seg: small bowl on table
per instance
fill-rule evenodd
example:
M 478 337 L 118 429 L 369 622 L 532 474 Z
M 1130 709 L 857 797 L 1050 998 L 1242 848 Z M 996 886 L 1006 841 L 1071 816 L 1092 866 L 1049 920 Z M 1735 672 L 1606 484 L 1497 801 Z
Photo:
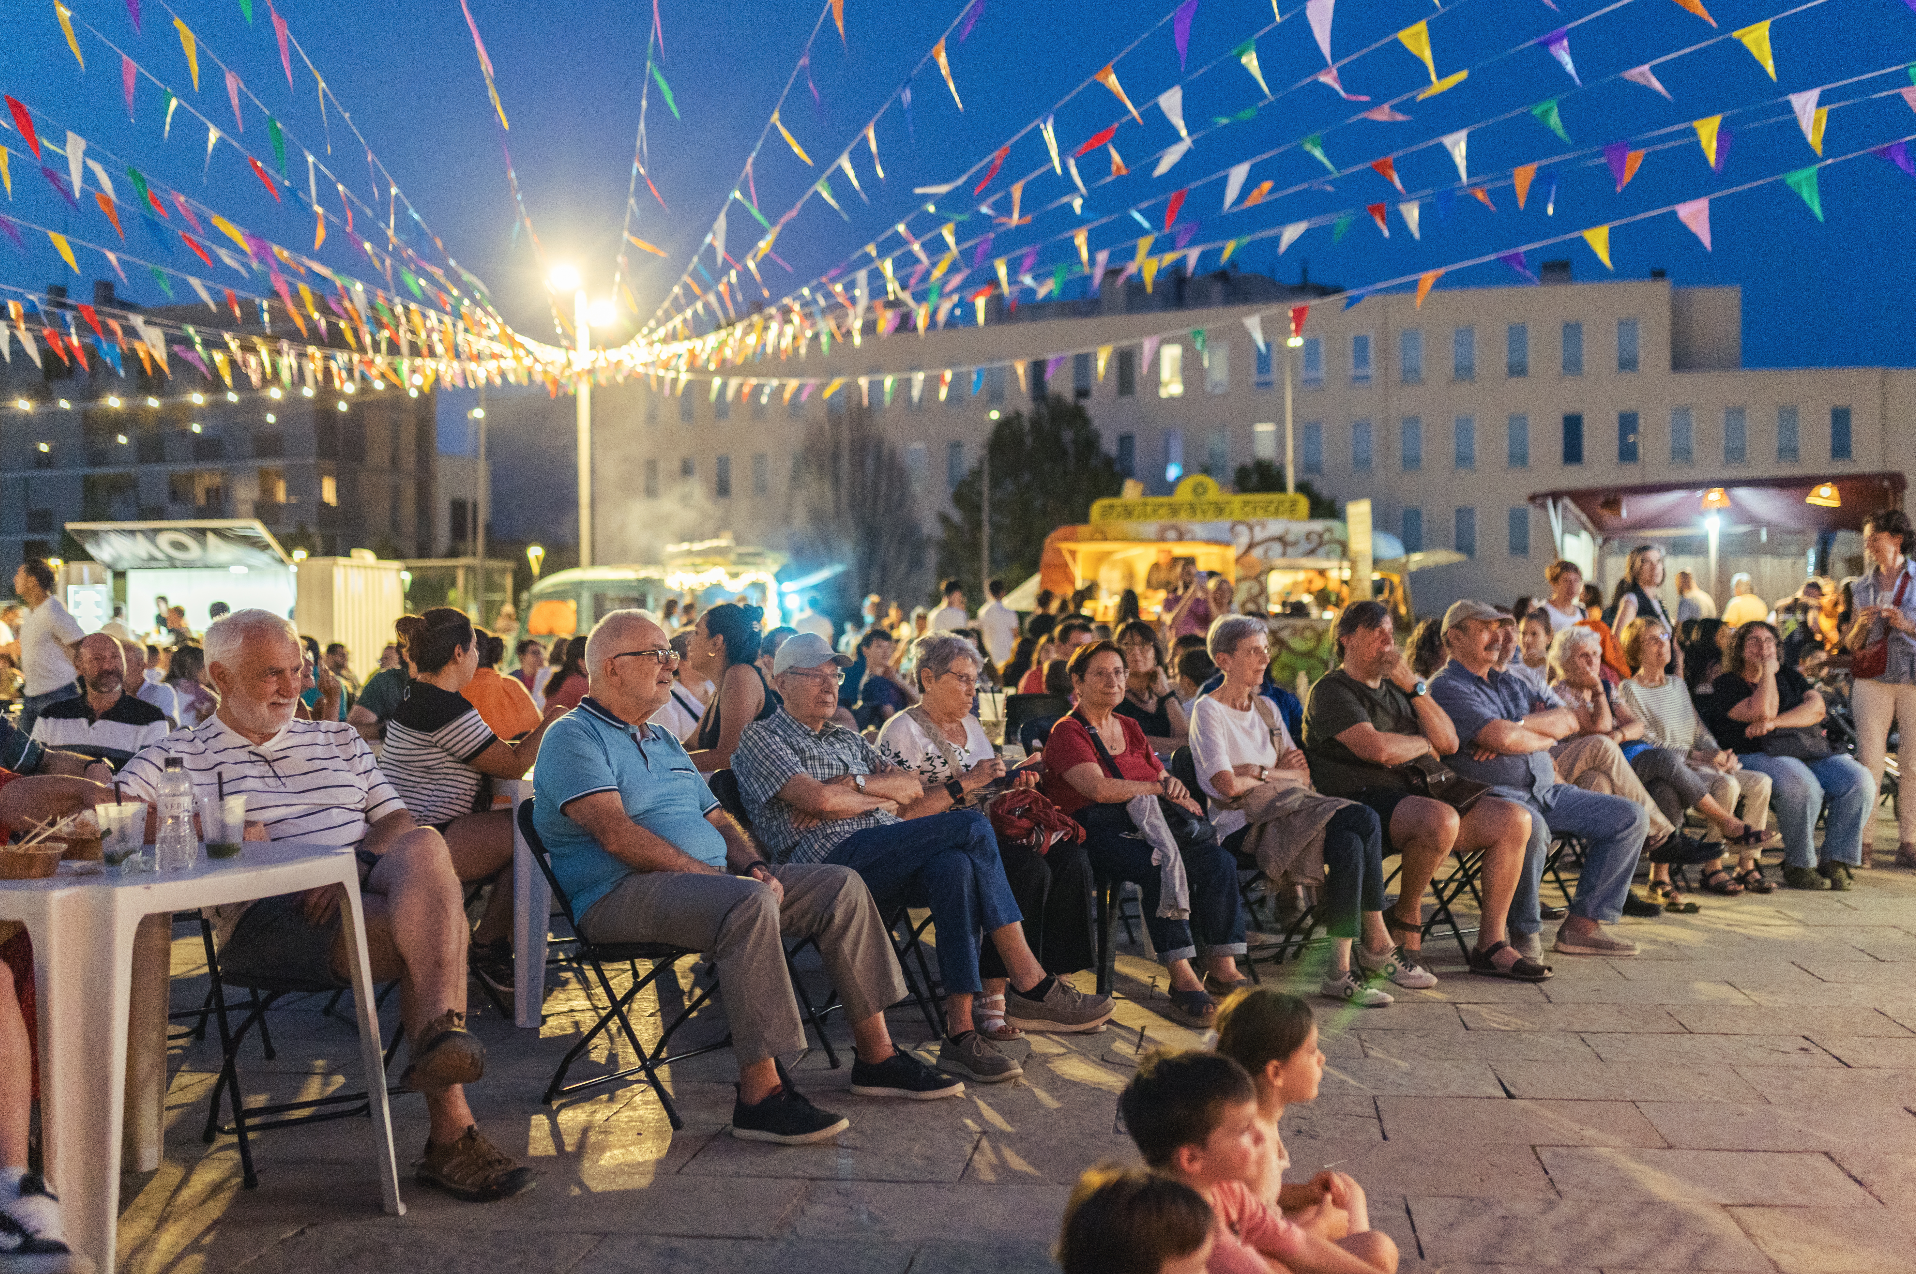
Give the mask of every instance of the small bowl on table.
M 26 880 L 50 878 L 56 874 L 60 862 L 68 849 L 67 842 L 55 840 L 38 842 L 23 849 L 12 846 L 0 847 L 0 880 Z

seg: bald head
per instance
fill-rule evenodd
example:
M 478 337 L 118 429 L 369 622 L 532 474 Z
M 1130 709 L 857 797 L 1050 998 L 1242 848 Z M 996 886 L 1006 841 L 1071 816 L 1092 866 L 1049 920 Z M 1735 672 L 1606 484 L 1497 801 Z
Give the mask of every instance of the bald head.
M 126 677 L 126 665 L 120 642 L 103 632 L 85 636 L 79 644 L 76 667 L 88 690 L 92 695 L 117 697 L 123 689 Z
M 585 664 L 593 698 L 631 725 L 649 719 L 670 697 L 677 658 L 664 631 L 647 611 L 629 609 L 611 612 L 597 624 L 587 638 Z

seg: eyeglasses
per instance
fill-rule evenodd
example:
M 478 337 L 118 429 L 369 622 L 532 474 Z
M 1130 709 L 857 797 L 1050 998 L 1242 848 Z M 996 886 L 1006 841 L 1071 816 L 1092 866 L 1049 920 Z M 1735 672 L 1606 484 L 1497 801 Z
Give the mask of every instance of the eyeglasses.
M 975 690 L 979 683 L 979 678 L 974 675 L 964 675 L 954 672 L 947 672 L 945 676 L 956 681 L 964 688 L 968 690 Z
M 788 669 L 786 675 L 797 675 L 812 678 L 820 678 L 828 680 L 834 685 L 842 685 L 845 679 L 843 671 L 835 668 L 831 671 L 827 672 L 817 669 L 795 669 Z
M 680 661 L 680 657 L 676 651 L 668 647 L 667 648 L 643 649 L 621 652 L 610 657 L 608 664 L 624 657 L 648 657 L 656 659 L 662 667 L 675 667 Z

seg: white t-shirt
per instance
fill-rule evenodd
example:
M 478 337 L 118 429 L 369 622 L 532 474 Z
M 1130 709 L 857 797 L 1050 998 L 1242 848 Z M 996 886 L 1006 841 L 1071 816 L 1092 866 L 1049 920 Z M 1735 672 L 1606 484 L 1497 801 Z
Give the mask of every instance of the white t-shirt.
M 1574 604 L 1570 610 L 1559 609 L 1551 602 L 1546 600 L 1539 603 L 1539 609 L 1549 616 L 1553 635 L 1565 628 L 1572 627 L 1584 620 L 1586 616 L 1580 605 Z
M 960 606 L 945 605 L 933 612 L 929 621 L 929 631 L 933 632 L 954 631 L 968 626 L 967 612 Z
M 695 734 L 706 708 L 684 685 L 674 682 L 667 702 L 649 718 L 649 722 L 668 731 L 683 744 Z
M 1275 766 L 1281 753 L 1255 703 L 1243 711 L 1231 710 L 1210 693 L 1196 699 L 1192 714 L 1191 746 L 1201 788 L 1210 799 L 1210 817 L 1220 840 L 1243 827 L 1248 819 L 1242 811 L 1221 808 L 1212 777 L 1239 764 Z M 1272 712 L 1284 752 L 1294 748 L 1281 716 Z
M 832 642 L 834 626 L 830 618 L 820 613 L 808 610 L 794 617 L 791 624 L 795 630 L 802 633 L 810 633 L 820 636 L 828 645 Z
M 180 706 L 177 694 L 173 688 L 160 681 L 146 680 L 140 686 L 135 697 L 157 708 L 167 716 L 172 725 L 181 725 Z
M 85 634 L 80 625 L 57 598 L 49 596 L 39 606 L 28 608 L 20 630 L 22 672 L 25 679 L 24 693 L 29 696 L 49 693 L 73 682 L 78 674 L 66 648 L 80 641 Z
M 1001 665 L 1009 660 L 1014 651 L 1018 634 L 1019 624 L 1016 612 L 995 598 L 982 608 L 978 617 L 978 625 L 987 653 L 994 663 Z
M 888 761 L 915 774 L 929 787 L 940 785 L 961 776 L 953 772 L 941 749 L 909 713 L 898 712 L 888 719 L 878 736 L 877 745 L 880 754 Z M 967 740 L 962 750 L 954 743 L 949 745 L 961 752 L 963 768 L 968 769 L 995 756 L 995 751 L 976 717 L 967 715 L 965 722 Z

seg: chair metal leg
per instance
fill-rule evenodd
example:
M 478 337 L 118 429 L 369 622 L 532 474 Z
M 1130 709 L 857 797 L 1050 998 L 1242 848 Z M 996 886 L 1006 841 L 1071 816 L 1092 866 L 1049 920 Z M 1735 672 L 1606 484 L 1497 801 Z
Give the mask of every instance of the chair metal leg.
M 825 1052 L 831 1069 L 839 1069 L 841 1064 L 834 1048 L 826 1035 L 823 1018 L 841 1005 L 828 993 L 826 1005 L 822 1009 L 816 1006 L 805 988 L 795 963 L 795 956 L 807 945 L 816 945 L 812 939 L 807 939 L 786 952 L 786 963 L 797 1002 Z

